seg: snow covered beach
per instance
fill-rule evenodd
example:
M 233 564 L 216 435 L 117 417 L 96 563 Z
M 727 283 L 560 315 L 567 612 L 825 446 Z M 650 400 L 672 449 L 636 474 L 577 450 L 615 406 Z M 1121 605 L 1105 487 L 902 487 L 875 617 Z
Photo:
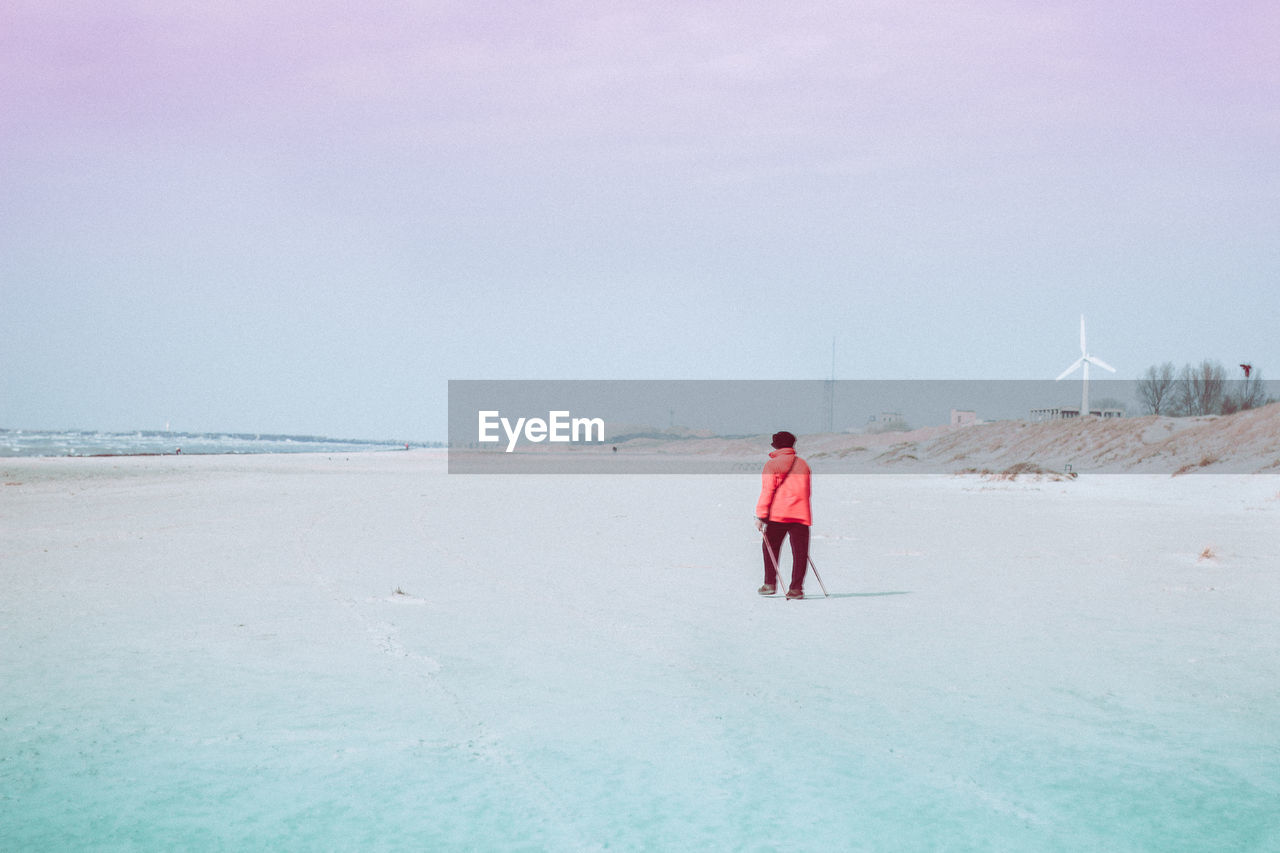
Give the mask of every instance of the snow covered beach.
M 814 460 L 814 557 L 832 596 L 791 603 L 755 596 L 761 555 L 751 519 L 757 476 L 448 476 L 442 453 L 9 459 L 0 464 L 0 620 L 6 636 L 0 658 L 0 846 L 6 849 L 184 849 L 1267 850 L 1280 844 L 1280 476 L 1087 475 L 1065 482 L 936 475 L 826 475 Z

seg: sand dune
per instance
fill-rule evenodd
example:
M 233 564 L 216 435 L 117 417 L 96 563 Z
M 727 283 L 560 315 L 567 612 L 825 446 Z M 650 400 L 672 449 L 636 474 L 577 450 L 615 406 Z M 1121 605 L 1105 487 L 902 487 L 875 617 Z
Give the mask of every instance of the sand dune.
M 907 432 L 872 434 L 821 434 L 801 436 L 798 446 L 804 456 L 822 471 L 860 473 L 959 473 L 969 471 L 1002 471 L 1020 464 L 1049 471 L 1117 473 L 1180 474 L 1191 472 L 1228 473 L 1280 473 L 1280 403 L 1228 416 L 1177 418 L 1154 416 L 1109 420 L 1093 418 L 1050 422 L 1002 421 L 963 427 L 938 426 Z M 663 442 L 651 440 L 624 445 L 625 450 L 706 457 L 758 457 L 768 440 L 766 436 L 749 439 L 691 439 Z

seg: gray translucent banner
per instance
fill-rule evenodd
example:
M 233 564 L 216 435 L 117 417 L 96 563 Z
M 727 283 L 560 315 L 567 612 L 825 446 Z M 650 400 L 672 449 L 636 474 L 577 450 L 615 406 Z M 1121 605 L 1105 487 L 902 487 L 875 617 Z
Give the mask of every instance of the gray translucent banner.
M 664 474 L 758 472 L 771 449 L 770 435 L 785 430 L 799 436 L 795 447 L 817 473 L 964 473 L 992 477 L 1070 477 L 1083 472 L 1165 474 L 1200 473 L 1280 473 L 1280 405 L 1266 405 L 1280 395 L 1277 382 L 1228 381 L 1209 389 L 1175 383 L 1158 387 L 1140 380 L 1089 380 L 1070 379 L 1061 381 L 962 380 L 723 381 L 719 380 L 450 380 L 449 385 L 449 473 Z M 1087 393 L 1088 416 L 1080 416 Z

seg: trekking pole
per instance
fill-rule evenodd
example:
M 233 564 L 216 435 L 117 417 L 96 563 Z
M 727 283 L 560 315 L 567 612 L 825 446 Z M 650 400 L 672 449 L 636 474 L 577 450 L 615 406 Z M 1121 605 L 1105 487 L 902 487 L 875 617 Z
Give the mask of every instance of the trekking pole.
M 779 585 L 782 579 L 777 558 L 769 546 L 767 536 L 764 531 L 760 531 L 765 544 L 765 548 L 766 552 L 769 556 L 771 564 L 775 570 L 775 586 Z M 808 564 L 819 584 L 824 594 L 824 598 L 830 596 L 811 557 L 807 557 Z
M 813 572 L 815 577 L 818 581 L 824 593 L 824 597 L 829 597 L 829 594 L 811 557 L 809 557 L 808 562 L 809 566 Z
M 770 562 L 775 571 L 775 589 L 781 585 L 781 575 L 777 555 L 774 554 L 769 544 L 766 532 L 762 530 L 760 531 L 764 545 L 764 551 L 768 554 Z

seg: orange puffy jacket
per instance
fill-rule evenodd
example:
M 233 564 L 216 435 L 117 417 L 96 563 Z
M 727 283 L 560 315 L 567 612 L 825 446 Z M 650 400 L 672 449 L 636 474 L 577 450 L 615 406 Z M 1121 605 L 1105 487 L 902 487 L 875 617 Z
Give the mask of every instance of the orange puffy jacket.
M 772 452 L 762 472 L 762 488 L 756 509 L 756 517 L 768 521 L 800 523 L 811 526 L 810 493 L 810 469 L 806 462 L 796 455 L 793 448 L 782 448 Z

